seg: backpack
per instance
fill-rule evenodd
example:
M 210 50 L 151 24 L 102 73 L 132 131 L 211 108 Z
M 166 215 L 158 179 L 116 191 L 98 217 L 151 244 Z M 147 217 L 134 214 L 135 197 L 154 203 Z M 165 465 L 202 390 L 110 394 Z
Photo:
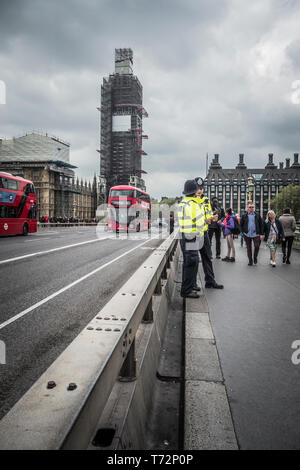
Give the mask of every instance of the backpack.
M 240 229 L 240 225 L 236 216 L 233 217 L 234 223 L 234 227 L 231 231 L 232 234 L 235 235 L 239 235 L 241 230 Z

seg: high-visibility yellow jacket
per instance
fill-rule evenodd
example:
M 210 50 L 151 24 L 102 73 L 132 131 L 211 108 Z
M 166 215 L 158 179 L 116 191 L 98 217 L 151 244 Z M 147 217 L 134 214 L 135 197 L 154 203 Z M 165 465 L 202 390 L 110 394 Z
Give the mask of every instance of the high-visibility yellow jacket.
M 183 233 L 188 236 L 197 233 L 203 236 L 205 224 L 204 217 L 205 216 L 203 207 L 200 205 L 197 197 L 190 197 L 188 196 L 183 199 L 179 205 L 178 217 L 179 225 L 181 233 Z
M 202 207 L 205 215 L 205 219 L 212 218 L 213 216 L 213 211 L 210 202 L 208 198 L 204 196 L 200 197 L 197 197 L 198 204 Z M 208 229 L 208 225 L 209 224 L 205 223 L 204 231 L 207 231 Z

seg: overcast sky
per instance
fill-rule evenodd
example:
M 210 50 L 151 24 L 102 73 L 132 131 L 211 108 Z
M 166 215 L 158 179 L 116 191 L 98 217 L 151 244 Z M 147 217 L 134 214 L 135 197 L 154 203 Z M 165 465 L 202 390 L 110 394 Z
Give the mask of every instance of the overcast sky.
M 134 54 L 134 71 L 143 85 L 144 105 L 150 116 L 144 120 L 143 128 L 150 138 L 142 146 L 149 156 L 143 157 L 143 167 L 148 173 L 145 178 L 148 192 L 155 197 L 181 195 L 185 179 L 205 174 L 205 156 L 219 153 L 221 166 L 228 168 L 236 166 L 239 153 L 244 153 L 247 166 L 265 167 L 268 152 L 274 153 L 275 164 L 300 150 L 299 138 L 300 94 L 291 85 L 300 79 L 300 1 L 294 0 L 81 0 L 0 0 L 0 79 L 6 83 L 6 105 L 0 105 L 0 136 L 10 138 L 34 129 L 54 134 L 71 143 L 71 162 L 78 166 L 77 175 L 91 179 L 99 170 L 99 134 L 100 116 L 96 108 L 100 103 L 100 88 L 103 78 L 114 72 L 114 48 L 131 47 Z

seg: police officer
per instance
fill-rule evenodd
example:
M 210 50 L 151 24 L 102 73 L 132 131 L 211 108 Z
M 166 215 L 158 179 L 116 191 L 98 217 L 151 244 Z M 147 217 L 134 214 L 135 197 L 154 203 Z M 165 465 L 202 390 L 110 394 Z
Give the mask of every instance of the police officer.
M 204 242 L 203 246 L 200 250 L 200 254 L 203 268 L 205 276 L 205 287 L 208 288 L 222 289 L 225 287 L 217 283 L 215 279 L 212 262 L 212 254 L 210 242 L 208 234 L 208 227 L 210 223 L 217 220 L 217 216 L 214 216 L 209 199 L 203 195 L 204 189 L 204 181 L 200 176 L 194 179 L 198 185 L 200 195 L 197 198 L 198 203 L 202 208 L 204 212 L 205 217 L 204 238 Z
M 205 225 L 204 216 L 204 211 L 201 205 L 199 205 L 198 198 L 201 193 L 195 180 L 188 180 L 185 182 L 183 194 L 186 195 L 179 205 L 178 217 L 181 236 L 180 243 L 183 255 L 183 264 L 182 277 L 181 296 L 185 298 L 199 298 L 199 294 L 196 292 L 201 290 L 196 283 L 199 261 L 199 250 L 203 243 L 204 229 Z
M 212 207 L 213 213 L 218 215 L 218 221 L 214 221 L 209 225 L 208 229 L 208 233 L 210 241 L 210 245 L 212 242 L 213 235 L 215 235 L 216 245 L 216 258 L 219 259 L 221 258 L 220 253 L 221 255 L 221 232 L 222 234 L 220 223 L 221 222 L 225 219 L 225 213 L 224 208 L 222 208 L 218 203 L 218 199 L 213 197 L 211 205 Z

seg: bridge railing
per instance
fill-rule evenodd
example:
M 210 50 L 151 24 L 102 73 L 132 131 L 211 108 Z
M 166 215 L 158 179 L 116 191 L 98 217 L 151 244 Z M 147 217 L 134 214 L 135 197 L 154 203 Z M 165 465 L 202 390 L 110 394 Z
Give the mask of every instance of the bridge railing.
M 300 250 L 300 232 L 298 228 L 295 233 L 295 237 L 293 247 L 296 249 Z
M 74 227 L 93 226 L 97 226 L 97 222 L 55 222 L 57 223 L 51 222 L 46 222 L 48 223 L 42 222 L 37 222 L 37 226 L 38 230 L 44 228 L 49 228 L 68 227 Z
M 116 380 L 134 380 L 136 372 L 135 355 L 135 337 L 140 324 L 153 321 L 152 296 L 161 294 L 162 279 L 165 279 L 176 249 L 178 232 L 174 232 L 147 258 L 133 275 L 65 350 L 0 422 L 0 449 L 84 449 L 90 441 Z

